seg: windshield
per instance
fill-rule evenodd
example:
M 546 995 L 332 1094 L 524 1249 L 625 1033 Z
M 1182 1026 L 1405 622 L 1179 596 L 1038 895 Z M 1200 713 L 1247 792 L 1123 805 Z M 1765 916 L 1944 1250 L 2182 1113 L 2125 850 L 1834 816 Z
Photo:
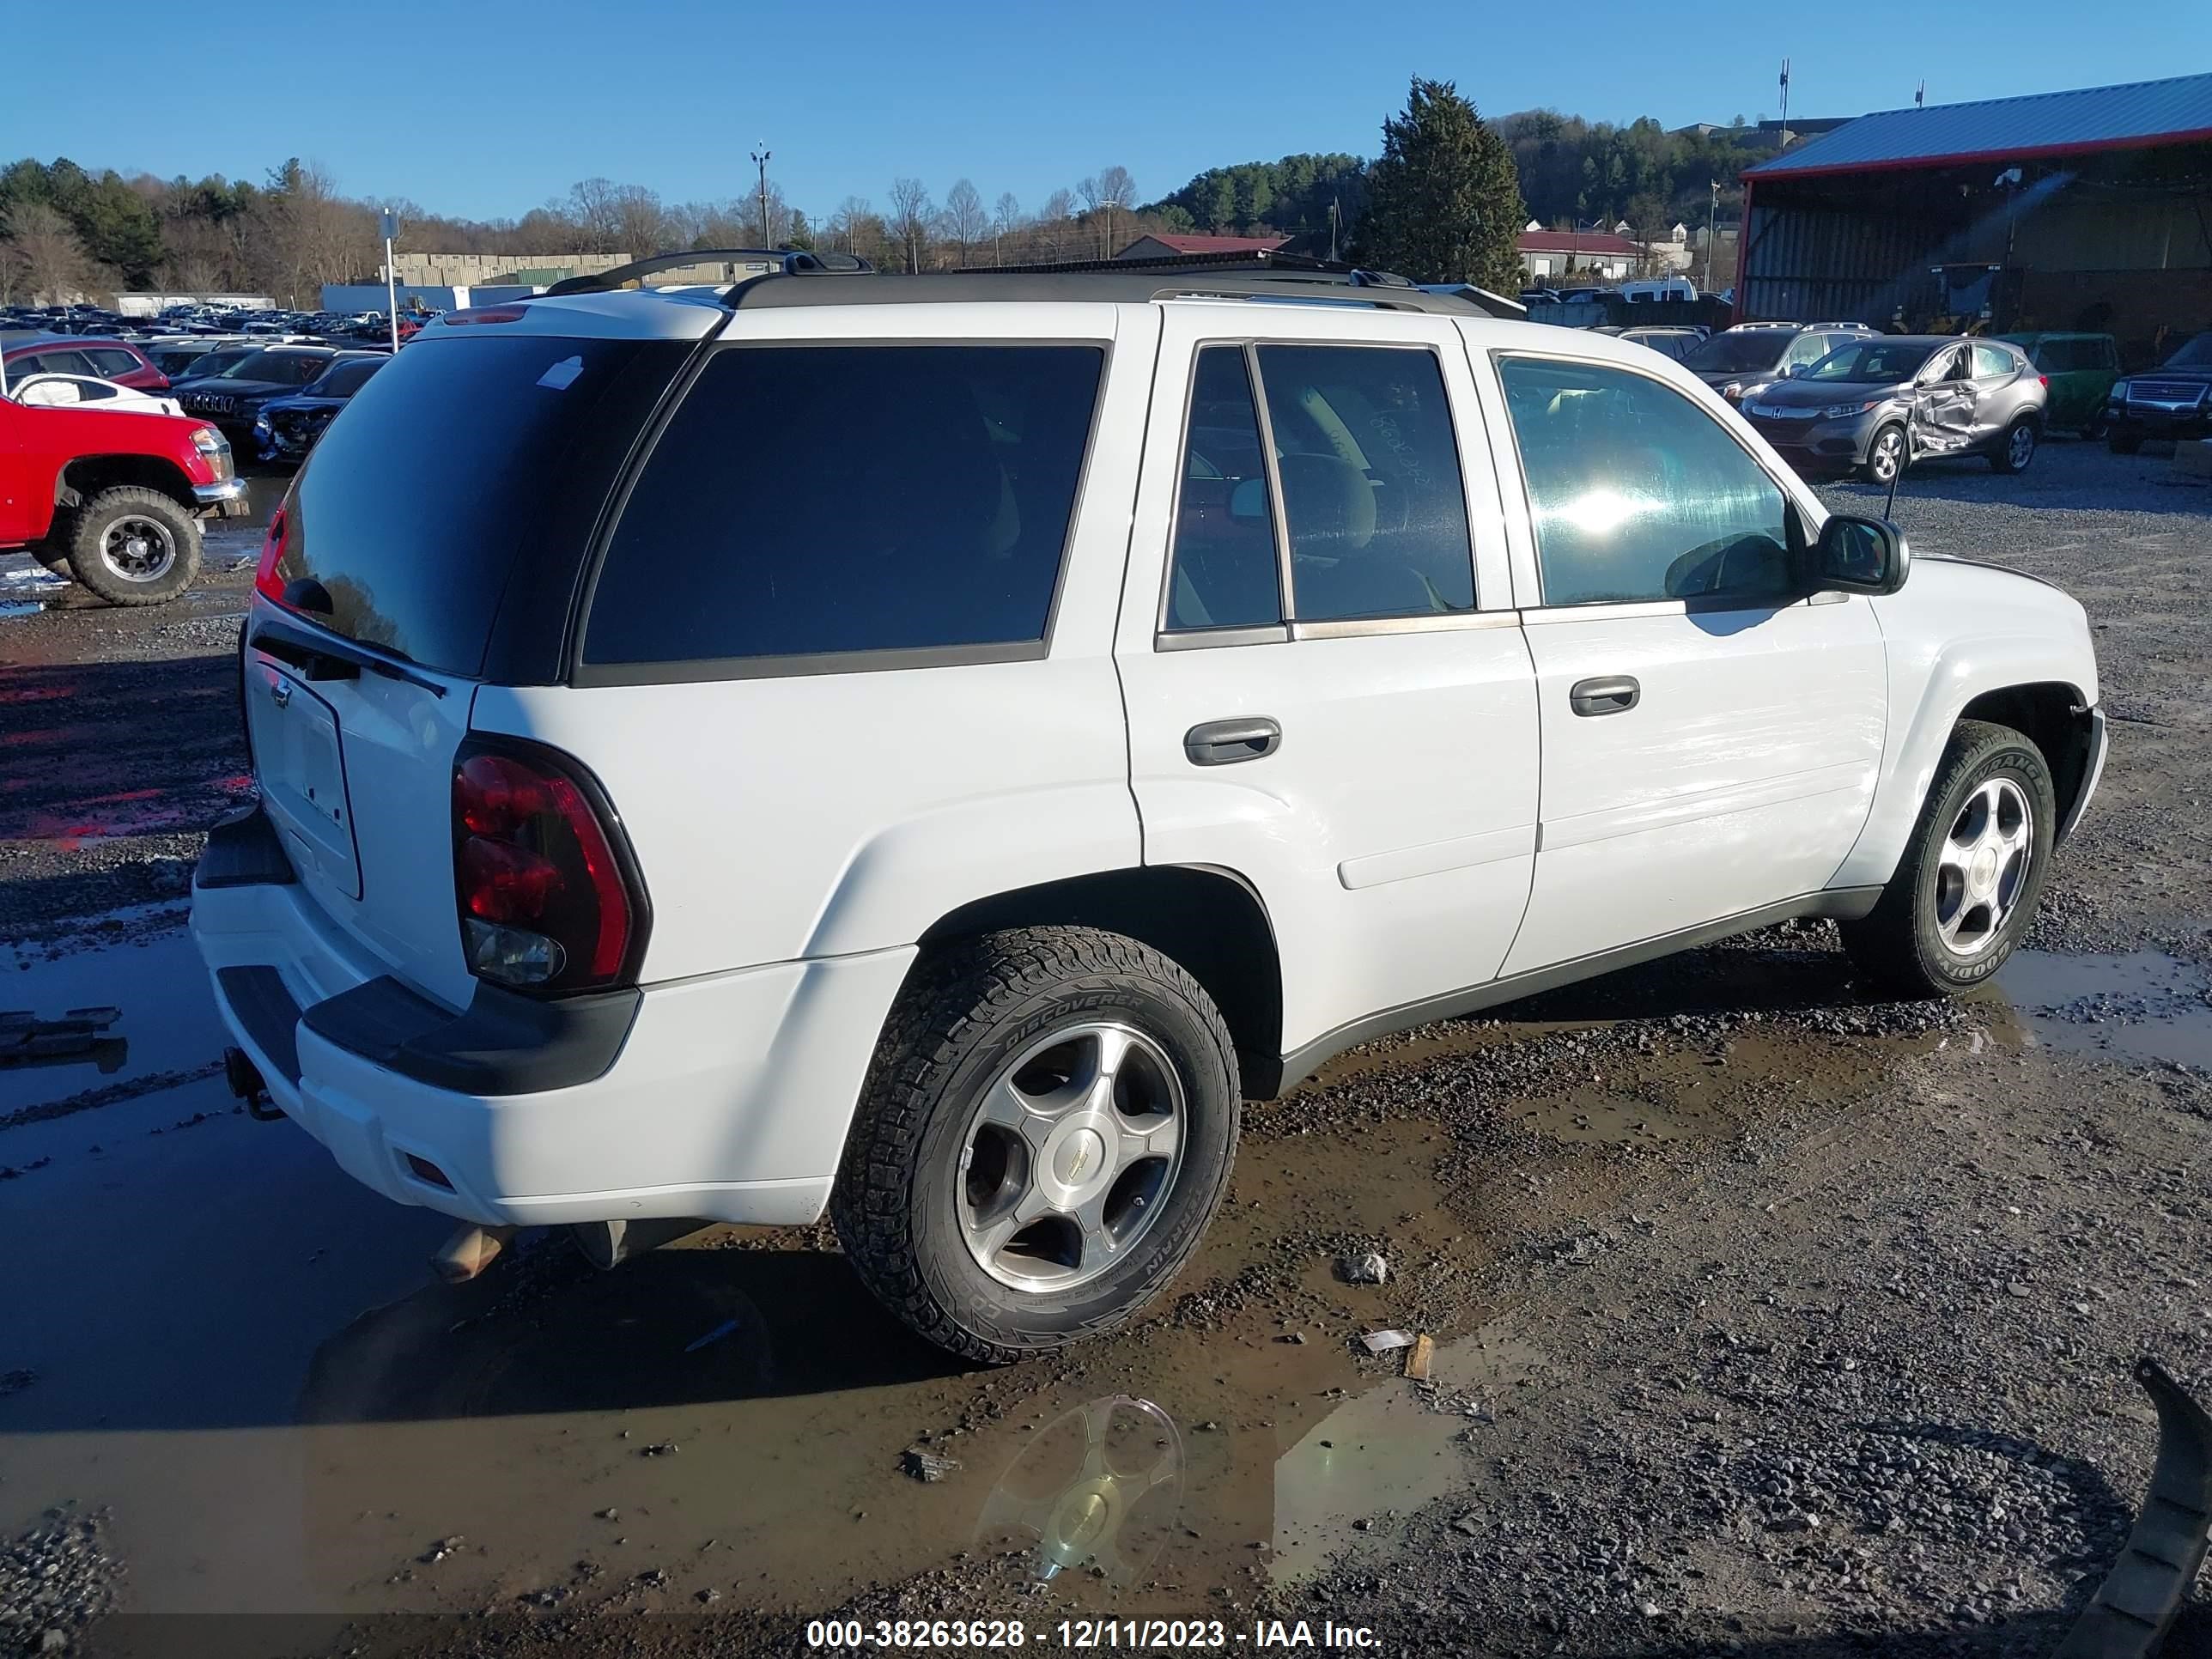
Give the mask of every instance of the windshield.
M 1935 349 L 1928 344 L 1904 344 L 1875 342 L 1844 346 L 1828 354 L 1796 377 L 1801 380 L 1832 382 L 1900 383 L 1911 380 Z
M 325 398 L 351 398 L 388 359 L 369 359 L 343 362 L 335 365 L 305 389 L 306 395 Z
M 2206 331 L 2197 335 L 2184 344 L 2163 366 L 2171 368 L 2212 368 L 2212 331 Z
M 185 371 L 187 378 L 204 378 L 221 375 L 244 358 L 255 354 L 248 348 L 234 348 L 204 353 L 190 360 Z
M 1682 360 L 1686 367 L 1697 372 L 1733 374 L 1768 371 L 1773 368 L 1795 336 L 1779 330 L 1742 333 L 1725 332 L 1711 337 Z
M 222 378 L 246 381 L 264 381 L 301 386 L 319 374 L 328 365 L 328 358 L 302 352 L 260 349 L 252 351 L 222 371 Z

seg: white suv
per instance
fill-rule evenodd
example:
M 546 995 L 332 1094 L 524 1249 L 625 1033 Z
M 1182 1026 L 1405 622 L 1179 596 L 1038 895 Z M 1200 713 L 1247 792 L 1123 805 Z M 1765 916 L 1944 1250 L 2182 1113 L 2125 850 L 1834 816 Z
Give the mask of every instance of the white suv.
M 1961 561 L 1909 558 L 1893 526 L 1830 514 L 1745 423 L 1677 364 L 1586 331 L 1514 324 L 1387 278 L 1276 268 L 904 276 L 784 270 L 725 288 L 584 293 L 451 315 L 428 326 L 331 424 L 270 532 L 240 665 L 259 804 L 215 830 L 197 879 L 193 926 L 235 1042 L 234 1083 L 303 1127 L 365 1184 L 488 1228 L 577 1224 L 610 1261 L 638 1223 L 811 1223 L 828 1207 L 856 1269 L 901 1319 L 949 1349 L 992 1361 L 1062 1344 L 1126 1320 L 1186 1261 L 1224 1193 L 1243 1100 L 1275 1096 L 1348 1045 L 1788 917 L 1835 917 L 1863 973 L 1905 994 L 1971 988 L 2012 950 L 2102 765 L 2097 671 L 2081 606 L 2042 582 Z

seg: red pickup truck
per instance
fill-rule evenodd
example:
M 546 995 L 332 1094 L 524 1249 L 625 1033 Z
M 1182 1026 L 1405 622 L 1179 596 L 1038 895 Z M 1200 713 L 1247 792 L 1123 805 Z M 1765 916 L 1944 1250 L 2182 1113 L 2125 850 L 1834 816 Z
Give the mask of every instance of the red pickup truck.
M 237 477 L 229 445 L 218 430 L 205 422 L 158 414 L 76 406 L 27 406 L 0 394 L 0 549 L 28 548 L 50 570 L 64 571 L 99 597 L 120 606 L 166 602 L 189 586 L 201 562 L 201 518 L 243 516 L 248 510 L 244 481 Z

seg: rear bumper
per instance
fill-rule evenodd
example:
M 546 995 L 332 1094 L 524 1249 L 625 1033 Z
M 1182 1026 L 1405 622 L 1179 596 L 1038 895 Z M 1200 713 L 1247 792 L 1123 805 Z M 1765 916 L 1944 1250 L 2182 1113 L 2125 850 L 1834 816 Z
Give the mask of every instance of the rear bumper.
M 195 884 L 192 925 L 226 1025 L 260 1071 L 272 1100 L 358 1180 L 386 1196 L 489 1226 L 683 1217 L 762 1224 L 806 1224 L 823 1212 L 879 1028 L 915 953 L 911 947 L 827 961 L 785 963 L 561 1006 L 496 992 L 458 1012 L 411 993 L 323 914 L 314 897 L 252 848 L 257 813 L 217 832 Z

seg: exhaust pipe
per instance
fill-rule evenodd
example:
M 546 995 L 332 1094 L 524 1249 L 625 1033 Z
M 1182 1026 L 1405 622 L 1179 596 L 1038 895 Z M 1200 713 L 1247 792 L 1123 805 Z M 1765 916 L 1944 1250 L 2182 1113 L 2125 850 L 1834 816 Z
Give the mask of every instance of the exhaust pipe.
M 656 1218 L 635 1221 L 617 1220 L 572 1224 L 569 1231 L 573 1243 L 592 1265 L 603 1270 L 610 1270 L 629 1259 L 712 1225 L 708 1221 L 693 1218 Z
M 434 1271 L 445 1283 L 459 1285 L 477 1277 L 495 1259 L 519 1230 L 512 1225 L 489 1227 L 469 1224 L 459 1229 L 429 1260 Z

